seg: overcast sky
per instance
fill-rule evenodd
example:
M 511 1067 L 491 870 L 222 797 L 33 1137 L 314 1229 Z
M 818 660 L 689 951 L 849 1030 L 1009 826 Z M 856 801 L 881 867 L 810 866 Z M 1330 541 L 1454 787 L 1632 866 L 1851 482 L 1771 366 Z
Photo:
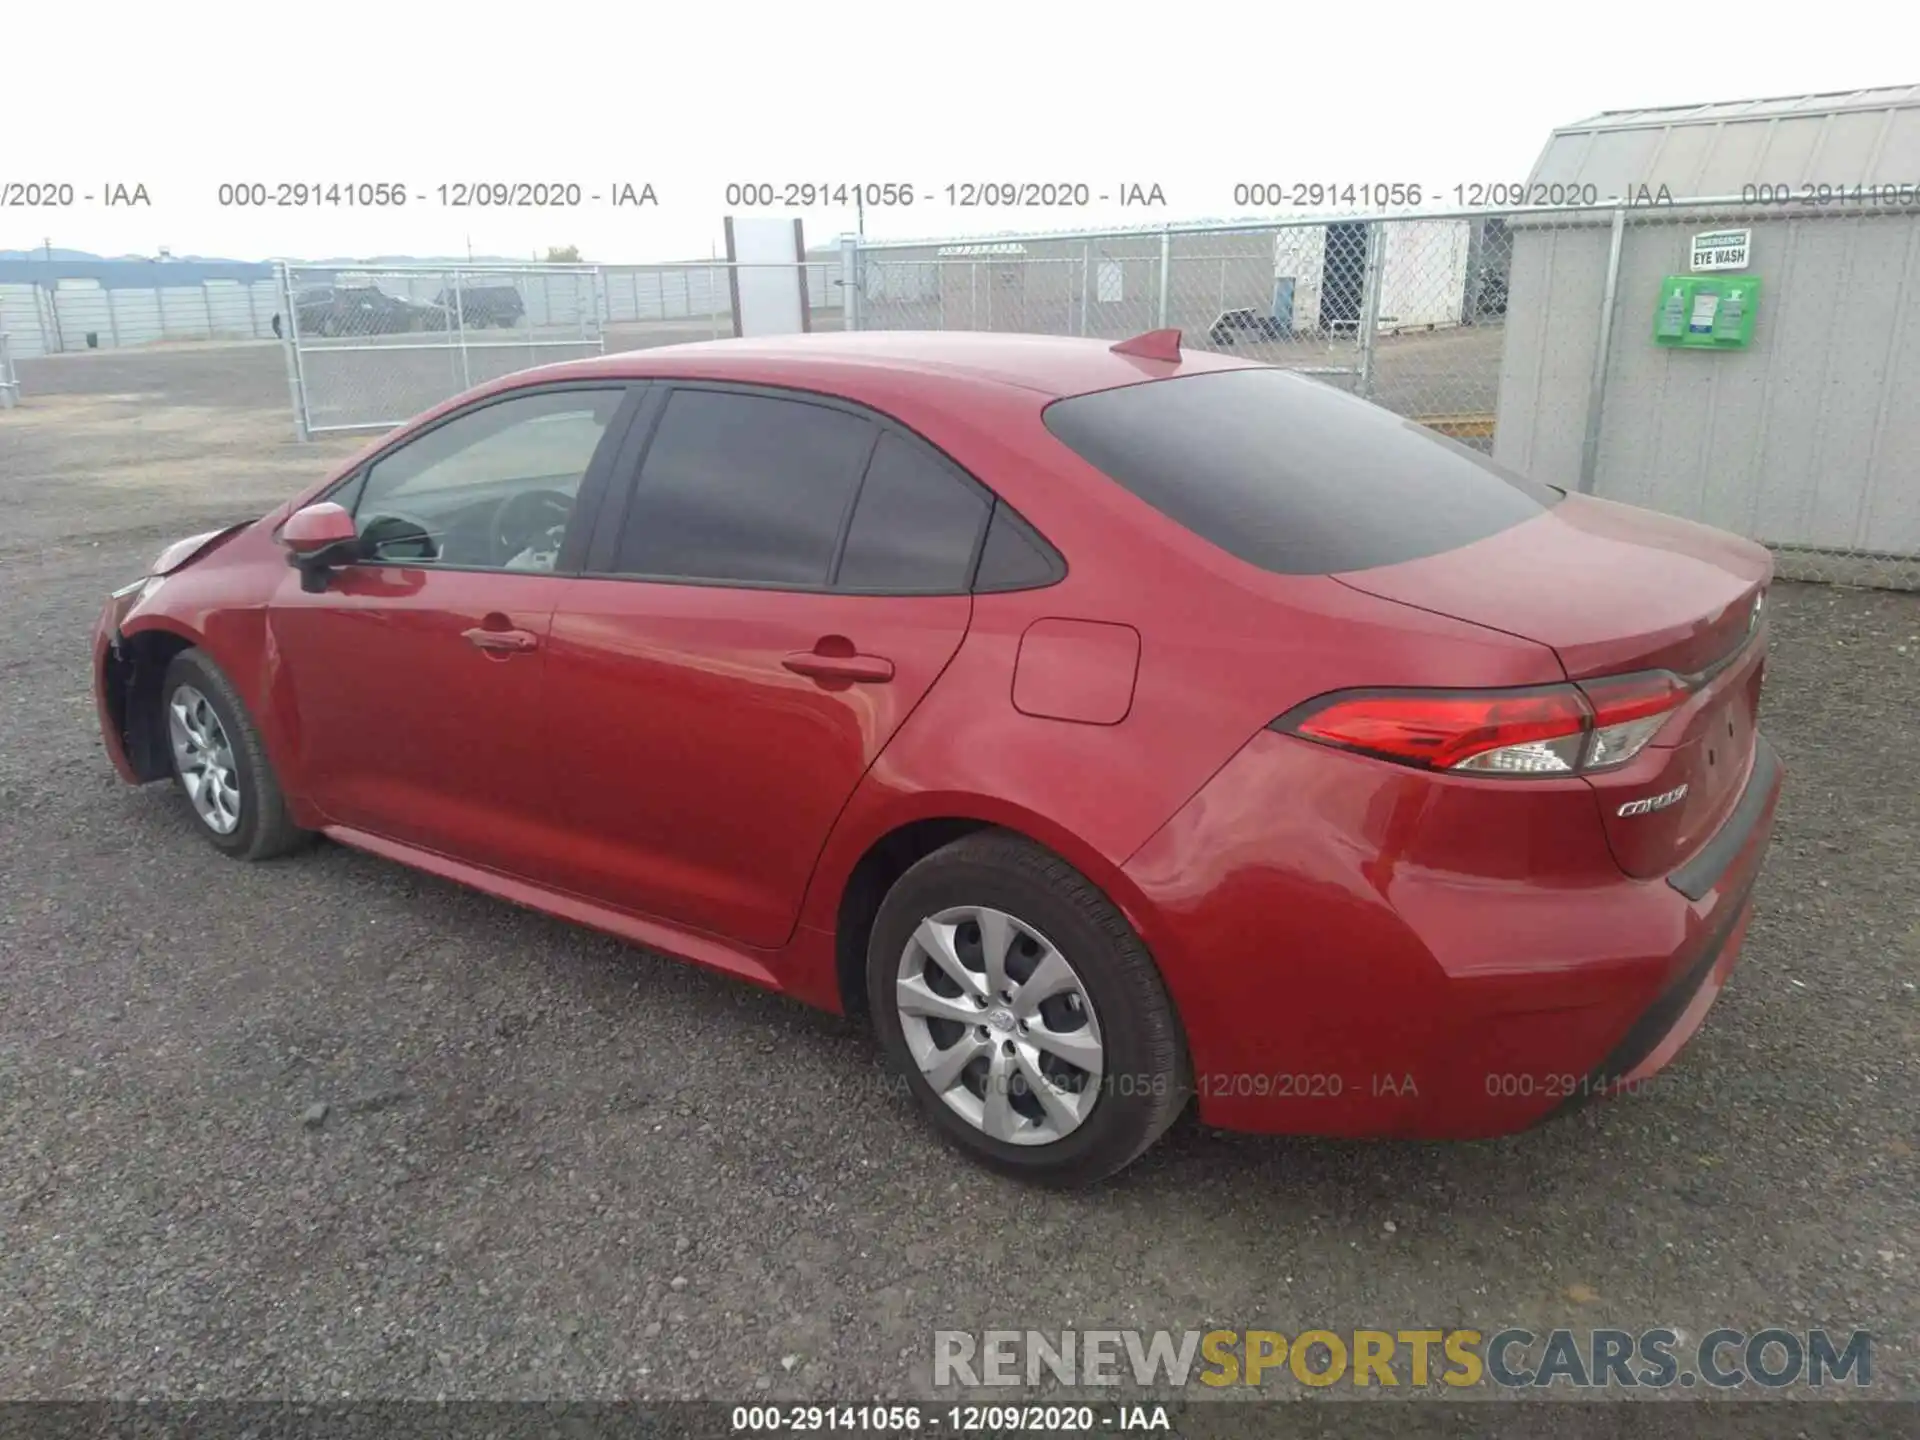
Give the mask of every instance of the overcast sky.
M 925 193 L 910 209 L 866 211 L 869 236 L 909 238 L 1249 214 L 1231 195 L 1236 181 L 1413 182 L 1448 199 L 1452 185 L 1524 178 L 1551 128 L 1604 110 L 1920 82 L 1920 23 L 1905 3 L 1820 3 L 1767 19 L 1763 8 L 1642 4 L 1381 4 L 1028 3 L 996 5 L 838 0 L 803 5 L 595 3 L 419 9 L 349 0 L 314 6 L 19 3 L 0 20 L 7 72 L 0 181 L 64 181 L 95 195 L 111 182 L 147 187 L 150 208 L 0 209 L 0 249 L 52 245 L 103 252 L 271 256 L 533 254 L 568 244 L 607 264 L 706 256 L 720 238 L 728 182 L 902 182 L 923 192 L 975 181 L 1087 181 L 1095 195 L 1158 183 L 1167 209 L 958 210 Z M 584 195 L 652 183 L 657 209 L 461 210 L 438 204 L 438 185 L 490 180 L 579 182 Z M 222 208 L 221 182 L 400 182 L 415 199 L 399 210 Z M 852 210 L 802 213 L 811 244 L 855 227 Z

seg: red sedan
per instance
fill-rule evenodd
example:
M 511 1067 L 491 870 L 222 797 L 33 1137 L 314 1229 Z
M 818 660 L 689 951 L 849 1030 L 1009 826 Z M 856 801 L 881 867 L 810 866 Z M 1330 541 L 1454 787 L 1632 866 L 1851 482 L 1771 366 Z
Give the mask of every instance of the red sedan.
M 1653 1074 L 1692 1034 L 1735 963 L 1772 824 L 1782 768 L 1755 726 L 1766 650 L 1767 550 L 1712 529 L 1533 483 L 1430 431 L 1308 377 L 1180 347 L 1163 331 L 1128 343 L 1010 335 L 881 333 L 717 342 L 618 354 L 515 374 L 440 405 L 262 519 L 180 542 L 107 603 L 95 644 L 98 708 L 109 756 L 129 783 L 176 779 L 212 845 L 246 860 L 284 854 L 315 832 L 835 1010 L 865 1014 L 931 1120 L 965 1150 L 1012 1172 L 1069 1184 L 1106 1176 L 1144 1152 L 1191 1099 L 1214 1126 L 1319 1135 L 1473 1137 L 1513 1131 Z

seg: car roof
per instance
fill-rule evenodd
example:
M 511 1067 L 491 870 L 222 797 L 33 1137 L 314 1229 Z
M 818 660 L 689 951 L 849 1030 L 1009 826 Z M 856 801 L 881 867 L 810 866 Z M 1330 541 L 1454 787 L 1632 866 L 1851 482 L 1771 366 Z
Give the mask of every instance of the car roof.
M 992 332 L 874 331 L 818 333 L 694 342 L 622 352 L 557 364 L 519 375 L 516 380 L 579 378 L 670 378 L 726 380 L 815 388 L 857 399 L 869 384 L 884 377 L 895 385 L 906 374 L 949 385 L 1010 386 L 1056 398 L 1212 370 L 1244 368 L 1257 362 L 1195 350 L 1183 350 L 1178 362 L 1115 354 L 1110 340 Z

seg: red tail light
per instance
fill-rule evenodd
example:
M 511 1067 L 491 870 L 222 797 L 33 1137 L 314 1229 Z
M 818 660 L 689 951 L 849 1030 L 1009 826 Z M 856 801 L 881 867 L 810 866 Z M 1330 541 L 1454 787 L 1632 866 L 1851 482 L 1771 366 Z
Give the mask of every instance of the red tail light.
M 1366 690 L 1340 692 L 1313 700 L 1275 721 L 1272 728 L 1310 740 L 1426 769 L 1509 775 L 1572 774 L 1611 768 L 1627 763 L 1648 743 L 1690 691 L 1684 681 L 1665 671 L 1508 691 Z

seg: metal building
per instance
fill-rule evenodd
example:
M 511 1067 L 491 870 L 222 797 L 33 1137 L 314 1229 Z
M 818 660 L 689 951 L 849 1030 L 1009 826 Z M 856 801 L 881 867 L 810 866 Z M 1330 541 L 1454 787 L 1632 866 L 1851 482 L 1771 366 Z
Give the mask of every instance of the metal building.
M 1920 86 L 1607 114 L 1554 131 L 1533 169 L 1530 185 L 1596 198 L 1604 208 L 1582 214 L 1514 214 L 1506 339 L 1498 395 L 1494 457 L 1539 479 L 1709 522 L 1776 546 L 1788 574 L 1796 551 L 1822 558 L 1809 572 L 1874 582 L 1920 559 L 1920 277 Z M 1719 294 L 1751 305 L 1745 338 L 1706 302 L 1680 314 L 1697 281 L 1748 280 Z M 1694 240 L 1712 232 L 1720 241 L 1696 252 Z M 1829 562 L 1850 557 L 1858 574 Z
M 7 333 L 14 358 L 85 349 L 144 345 L 159 341 L 270 337 L 278 296 L 270 265 L 224 262 L 56 259 L 52 261 L 0 259 L 0 332 Z

